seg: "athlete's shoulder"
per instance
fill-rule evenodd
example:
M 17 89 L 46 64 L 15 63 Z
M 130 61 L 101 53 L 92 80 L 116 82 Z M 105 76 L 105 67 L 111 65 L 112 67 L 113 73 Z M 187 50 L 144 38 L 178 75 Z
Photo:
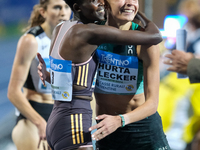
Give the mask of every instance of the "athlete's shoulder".
M 70 33 L 76 36 L 78 35 L 81 36 L 79 35 L 84 35 L 85 36 L 90 35 L 91 32 L 95 32 L 93 31 L 95 30 L 97 25 L 96 25 L 93 23 L 84 24 L 82 23 L 76 23 L 78 24 L 73 24 L 75 25 L 71 26 L 70 31 Z
M 31 34 L 35 36 L 37 36 L 44 32 L 44 31 L 41 26 L 37 26 L 33 27 L 26 32 L 27 34 Z
M 36 54 L 37 52 L 38 43 L 35 37 L 36 36 L 34 36 L 31 34 L 23 34 L 25 35 L 21 36 L 18 42 L 17 47 L 17 54 L 19 54 L 15 56 L 18 57 L 19 57 L 21 62 L 21 64 L 25 64 L 27 62 L 32 60 Z
M 21 36 L 19 40 L 18 44 L 23 45 L 28 45 L 26 46 L 30 45 L 28 46 L 32 45 L 30 46 L 36 46 L 37 45 L 37 41 L 34 35 L 30 34 L 25 34 Z
M 59 26 L 55 27 L 57 28 L 57 30 L 61 29 L 61 26 L 64 30 L 69 31 L 70 31 L 70 33 L 74 32 L 78 32 L 87 28 L 88 26 L 88 24 L 84 24 L 81 22 L 77 20 L 73 21 L 72 20 L 68 20 L 66 21 L 65 21 L 57 25 Z

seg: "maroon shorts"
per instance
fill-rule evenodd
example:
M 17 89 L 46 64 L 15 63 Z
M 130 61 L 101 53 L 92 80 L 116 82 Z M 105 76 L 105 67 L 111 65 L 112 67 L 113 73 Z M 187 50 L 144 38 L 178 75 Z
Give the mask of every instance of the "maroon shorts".
M 67 102 L 55 101 L 55 103 L 51 114 L 48 120 L 47 125 L 46 136 L 47 134 L 47 141 L 52 150 L 65 150 L 76 149 L 81 146 L 84 145 L 92 145 L 91 136 L 91 134 L 88 129 L 91 127 L 92 123 L 92 112 L 90 104 L 90 101 L 77 99 L 73 99 L 72 102 Z

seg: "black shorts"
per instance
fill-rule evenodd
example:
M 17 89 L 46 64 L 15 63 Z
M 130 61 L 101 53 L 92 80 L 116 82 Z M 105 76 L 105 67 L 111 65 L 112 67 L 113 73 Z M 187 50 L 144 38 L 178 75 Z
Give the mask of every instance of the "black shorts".
M 31 105 L 36 111 L 37 112 L 47 121 L 50 115 L 53 108 L 53 104 L 41 103 L 40 103 L 33 101 L 29 100 L 29 102 Z M 25 115 L 24 117 L 20 112 L 20 114 L 17 118 L 17 123 L 22 119 L 26 119 Z
M 92 145 L 91 136 L 91 132 L 90 134 L 89 128 L 92 124 L 92 112 L 90 104 L 90 101 L 86 100 L 83 100 L 73 99 L 72 102 L 65 102 L 55 101 L 53 109 L 51 114 L 47 123 L 47 128 L 46 133 L 47 137 L 47 141 L 52 150 L 65 150 L 76 149 L 79 147 L 83 145 Z
M 127 125 L 123 128 L 119 128 L 114 132 L 103 139 L 99 141 L 96 142 L 96 149 L 99 150 L 170 150 L 170 148 L 163 130 L 161 119 L 161 118 L 157 112 L 155 114 L 140 121 Z

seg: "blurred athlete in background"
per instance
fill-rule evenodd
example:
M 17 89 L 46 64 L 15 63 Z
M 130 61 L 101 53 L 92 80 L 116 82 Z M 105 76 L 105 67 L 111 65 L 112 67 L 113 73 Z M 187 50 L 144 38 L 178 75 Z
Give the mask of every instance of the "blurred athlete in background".
M 52 34 L 52 32 L 55 26 L 62 21 L 68 20 L 71 14 L 71 10 L 67 4 L 62 0 L 40 0 L 40 3 L 35 5 L 34 7 L 29 21 L 30 25 L 27 29 L 27 31 L 19 40 L 15 57 L 14 61 L 7 94 L 9 99 L 13 104 L 20 112 L 20 114 L 17 119 L 17 123 L 12 132 L 12 139 L 18 150 L 36 150 L 41 149 L 41 150 L 47 146 L 46 141 L 46 127 L 47 121 L 53 107 L 53 101 L 52 99 L 50 85 L 43 86 L 43 85 L 38 76 L 37 69 L 39 63 L 36 55 L 38 51 L 43 57 L 48 65 L 49 67 L 49 52 Z M 43 145 L 40 144 L 42 139 Z

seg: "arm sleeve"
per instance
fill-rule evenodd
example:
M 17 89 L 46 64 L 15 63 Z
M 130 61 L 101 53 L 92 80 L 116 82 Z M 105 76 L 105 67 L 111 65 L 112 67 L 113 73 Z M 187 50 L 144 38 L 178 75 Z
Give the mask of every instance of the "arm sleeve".
M 191 83 L 200 83 L 200 59 L 198 59 L 194 58 L 190 60 L 188 64 L 187 71 L 187 75 L 189 76 L 190 82 Z

